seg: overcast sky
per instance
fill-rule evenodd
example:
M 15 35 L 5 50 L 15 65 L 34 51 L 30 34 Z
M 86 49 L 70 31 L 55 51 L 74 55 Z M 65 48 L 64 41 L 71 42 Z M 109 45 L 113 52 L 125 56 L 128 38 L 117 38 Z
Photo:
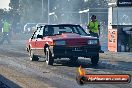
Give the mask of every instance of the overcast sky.
M 0 9 L 5 9 L 3 8 L 9 9 L 9 4 L 10 0 L 0 0 Z

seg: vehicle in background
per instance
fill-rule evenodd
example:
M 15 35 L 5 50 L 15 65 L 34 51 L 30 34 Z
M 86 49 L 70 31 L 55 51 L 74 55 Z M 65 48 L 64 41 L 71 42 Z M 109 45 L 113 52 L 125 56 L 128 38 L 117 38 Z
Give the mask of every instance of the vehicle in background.
M 42 26 L 46 25 L 48 23 L 37 23 L 36 26 L 36 28 Z
M 32 61 L 38 61 L 39 59 L 39 57 L 46 57 L 46 63 L 49 65 L 53 65 L 55 59 L 60 58 L 58 59 L 64 58 L 68 58 L 71 60 L 69 61 L 75 62 L 79 59 L 77 58 L 80 57 L 91 58 L 91 61 L 92 65 L 97 65 L 99 60 L 99 54 L 100 46 L 99 39 L 95 37 L 89 36 L 88 35 L 80 25 L 66 24 L 61 24 L 57 25 L 46 25 L 39 27 L 37 27 L 37 29 L 33 34 L 32 36 L 28 41 L 26 45 L 27 50 L 29 53 L 31 62 Z
M 30 33 L 35 30 L 32 29 L 36 29 L 33 27 L 35 27 L 37 23 L 28 23 L 24 25 L 24 33 Z

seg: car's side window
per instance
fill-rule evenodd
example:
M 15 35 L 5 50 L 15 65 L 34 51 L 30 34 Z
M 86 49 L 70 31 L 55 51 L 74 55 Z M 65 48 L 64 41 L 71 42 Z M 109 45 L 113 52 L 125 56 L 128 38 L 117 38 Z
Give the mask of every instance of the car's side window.
M 36 31 L 35 31 L 32 36 L 32 39 L 34 39 Z
M 33 38 L 33 39 L 37 39 L 37 35 L 39 34 L 40 29 L 39 29 L 34 33 Z
M 33 39 L 36 39 L 37 37 L 37 32 L 36 32 L 33 37 Z
M 43 35 L 43 29 L 42 27 L 39 31 L 39 35 Z
M 45 27 L 44 30 L 44 35 L 47 36 L 48 34 L 48 27 Z

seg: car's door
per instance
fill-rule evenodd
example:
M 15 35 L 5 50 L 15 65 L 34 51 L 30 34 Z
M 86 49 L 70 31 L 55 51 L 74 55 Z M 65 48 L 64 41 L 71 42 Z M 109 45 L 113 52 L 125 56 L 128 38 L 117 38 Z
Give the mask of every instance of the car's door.
M 40 28 L 39 27 L 38 33 L 39 31 L 38 35 L 43 37 L 41 38 L 37 38 L 36 45 L 36 49 L 37 55 L 41 56 L 42 58 L 45 54 L 44 55 L 44 50 L 45 40 L 43 36 L 44 36 L 44 27 Z
M 36 54 L 36 47 L 37 35 L 37 31 L 35 31 L 32 36 L 30 40 L 30 44 L 29 42 L 30 47 L 34 54 Z

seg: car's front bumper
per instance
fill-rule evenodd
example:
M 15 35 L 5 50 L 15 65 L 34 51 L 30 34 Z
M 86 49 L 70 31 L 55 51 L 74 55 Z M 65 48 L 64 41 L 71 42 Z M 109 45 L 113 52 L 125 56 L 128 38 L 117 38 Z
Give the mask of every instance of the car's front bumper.
M 75 47 L 59 46 L 55 46 L 51 48 L 52 55 L 57 58 L 62 58 L 77 57 L 90 57 L 94 56 L 98 54 L 100 49 L 100 46 L 92 45 L 91 46 L 87 46 Z

